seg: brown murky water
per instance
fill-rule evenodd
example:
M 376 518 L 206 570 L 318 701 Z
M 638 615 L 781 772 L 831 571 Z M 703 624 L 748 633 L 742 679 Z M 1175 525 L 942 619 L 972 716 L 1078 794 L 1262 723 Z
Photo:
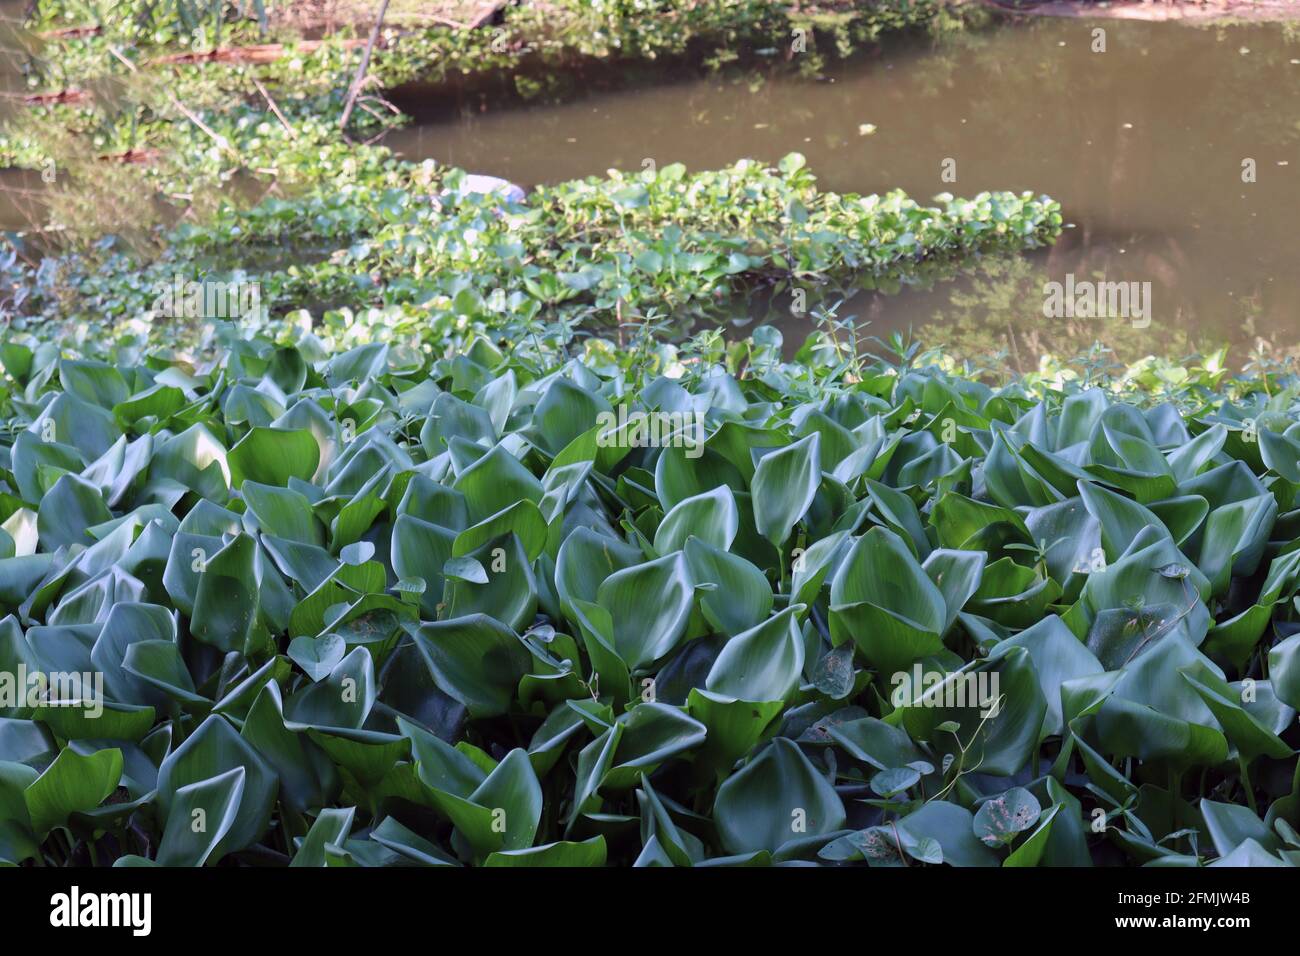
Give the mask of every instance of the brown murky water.
M 945 38 L 885 43 L 883 52 L 839 66 L 818 81 L 782 76 L 761 81 L 712 78 L 589 95 L 569 103 L 455 112 L 433 104 L 415 123 L 387 140 L 407 158 L 428 158 L 531 185 L 655 163 L 683 162 L 691 169 L 715 168 L 748 156 L 773 162 L 788 151 L 802 151 L 825 188 L 866 194 L 901 186 L 921 201 L 943 191 L 967 196 L 987 188 L 1044 191 L 1062 202 L 1069 229 L 1055 247 L 1017 262 L 992 263 L 929 291 L 860 295 L 849 310 L 872 320 L 875 335 L 912 326 L 971 355 L 1003 349 L 1009 364 L 1032 365 L 1041 350 L 1067 351 L 1099 339 L 1125 356 L 1151 349 L 1173 353 L 1233 340 L 1238 362 L 1258 334 L 1292 347 L 1300 340 L 1300 28 L 1279 24 L 1210 27 L 1139 22 L 1036 19 Z M 1085 320 L 1045 319 L 1043 283 L 1076 279 L 1151 283 L 1151 323 L 1135 317 Z M 787 316 L 779 321 L 789 338 L 803 339 L 809 321 Z M 955 182 L 941 178 L 946 159 L 955 162 Z M 1098 29 L 1104 29 L 1105 51 L 1095 51 Z M 1253 160 L 1253 183 L 1242 180 Z

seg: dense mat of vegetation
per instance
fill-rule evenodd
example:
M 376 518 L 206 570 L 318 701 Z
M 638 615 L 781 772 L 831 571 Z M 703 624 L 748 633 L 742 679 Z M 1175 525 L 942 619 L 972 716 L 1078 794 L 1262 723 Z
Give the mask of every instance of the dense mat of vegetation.
M 391 20 L 352 123 L 339 124 L 363 29 L 306 41 L 281 4 L 37 3 L 25 76 L 30 95 L 5 121 L 0 159 L 54 173 L 45 217 L 0 262 L 0 864 L 134 865 L 1292 865 L 1300 860 L 1300 380 L 1265 366 L 1233 379 L 1220 361 L 1143 363 L 1114 378 L 1094 352 L 1077 375 L 1053 367 L 1012 382 L 914 346 L 868 342 L 826 303 L 850 291 L 920 280 L 967 259 L 1049 244 L 1063 225 L 1052 198 L 1000 193 L 919 205 L 900 193 L 867 197 L 822 192 L 800 156 L 697 173 L 674 165 L 541 188 L 521 200 L 479 192 L 462 171 L 400 162 L 369 140 L 399 121 L 376 91 L 402 82 L 514 84 L 515 95 L 564 95 L 565 78 L 599 63 L 782 61 L 807 72 L 892 28 L 943 20 L 934 3 L 519 3 L 476 30 Z M 791 359 L 771 328 L 729 343 L 712 323 L 752 292 L 803 297 L 819 329 Z M 256 302 L 228 326 L 225 309 L 251 291 Z
M 235 340 L 202 365 L 150 353 L 112 364 L 61 357 L 53 346 L 5 344 L 0 402 L 0 673 L 103 674 L 103 699 L 56 681 L 43 696 L 0 699 L 0 858 L 11 863 L 442 865 L 701 865 L 793 862 L 884 865 L 1293 864 L 1300 856 L 1296 707 L 1300 707 L 1300 382 L 1273 377 L 1236 382 L 1214 368 L 1149 367 L 1118 383 L 1033 379 L 995 389 L 938 357 L 900 348 L 893 364 L 858 356 L 859 344 L 819 332 L 786 364 L 771 333 L 728 348 L 709 335 L 678 351 L 641 336 L 620 348 L 594 339 L 558 352 L 524 336 L 505 352 L 481 337 L 432 353 L 412 336 L 332 351 L 321 337 L 289 329 L 278 339 Z
M 26 292 L 11 322 L 16 330 L 39 329 L 46 338 L 68 327 L 85 338 L 146 328 L 174 343 L 176 324 L 156 322 L 158 296 L 178 276 L 257 286 L 263 311 L 284 312 L 303 302 L 331 308 L 407 307 L 433 341 L 470 321 L 494 328 L 521 321 L 574 322 L 593 316 L 669 315 L 679 324 L 727 313 L 742 290 L 802 291 L 810 305 L 836 291 L 885 284 L 979 253 L 1011 252 L 1046 244 L 1060 232 L 1061 218 L 1056 202 L 1029 194 L 983 193 L 970 200 L 947 198 L 942 207 L 923 207 L 901 193 L 864 197 L 821 192 L 798 153 L 771 169 L 748 161 L 718 172 L 688 174 L 681 165 L 541 188 L 519 203 L 465 190 L 463 173 L 398 165 L 403 185 L 353 188 L 296 201 L 269 200 L 245 212 L 229 206 L 205 225 L 180 227 L 163 254 L 151 259 L 111 247 L 28 264 L 11 255 L 10 273 Z M 283 252 L 284 243 L 320 250 L 311 256 Z

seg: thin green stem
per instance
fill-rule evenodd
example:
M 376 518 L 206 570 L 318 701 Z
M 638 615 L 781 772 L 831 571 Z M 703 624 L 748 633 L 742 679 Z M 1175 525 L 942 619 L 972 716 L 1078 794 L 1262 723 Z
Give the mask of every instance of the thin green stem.
M 1258 815 L 1258 808 L 1249 775 L 1248 764 L 1244 756 L 1239 753 L 1238 760 L 1242 782 L 1245 789 L 1248 803 L 1252 812 Z

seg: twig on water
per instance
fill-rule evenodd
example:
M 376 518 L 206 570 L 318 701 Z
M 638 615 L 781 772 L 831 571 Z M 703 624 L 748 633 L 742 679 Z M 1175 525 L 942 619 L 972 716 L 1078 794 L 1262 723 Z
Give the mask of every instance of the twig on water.
M 292 138 L 297 138 L 297 133 L 293 126 L 290 124 L 264 86 L 255 75 L 250 78 L 258 91 L 266 101 L 271 110 Z
M 227 138 L 211 129 L 194 113 L 187 108 L 169 89 L 167 95 L 170 102 L 175 107 L 198 128 L 212 139 L 222 149 L 228 152 L 237 159 L 241 158 L 238 153 L 231 145 Z
M 126 66 L 133 72 L 138 72 L 137 66 L 128 59 L 114 46 L 110 44 L 108 47 L 109 52 Z

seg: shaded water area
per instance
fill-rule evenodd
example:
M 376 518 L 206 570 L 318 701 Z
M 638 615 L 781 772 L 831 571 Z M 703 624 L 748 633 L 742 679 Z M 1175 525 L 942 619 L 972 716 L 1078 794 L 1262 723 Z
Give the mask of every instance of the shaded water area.
M 17 109 L 21 109 L 18 100 L 26 90 L 21 67 L 26 57 L 23 20 L 28 0 L 0 0 L 0 119 Z M 0 230 L 21 229 L 41 222 L 45 213 L 41 199 L 42 183 L 38 172 L 14 169 L 0 169 Z
M 886 39 L 880 52 L 834 66 L 823 76 L 714 77 L 587 93 L 562 104 L 498 106 L 431 102 L 409 94 L 398 101 L 416 120 L 386 141 L 408 159 L 427 158 L 532 185 L 677 161 L 692 169 L 717 168 L 746 156 L 773 162 L 788 151 L 803 152 L 824 189 L 865 194 L 901 187 L 921 202 L 943 191 L 967 197 L 985 189 L 1034 190 L 1058 199 L 1071 226 L 1055 246 L 1020 260 L 979 264 L 954 281 L 892 295 L 862 294 L 840 312 L 871 320 L 872 335 L 911 328 L 968 356 L 1002 351 L 1008 365 L 1033 366 L 1040 351 L 1070 352 L 1098 339 L 1126 358 L 1152 351 L 1174 354 L 1232 341 L 1237 362 L 1258 335 L 1288 347 L 1300 343 L 1300 148 L 1300 32 L 1294 24 L 1200 26 L 1048 18 L 1003 22 L 987 29 L 940 38 Z M 1044 317 L 1044 282 L 1074 280 L 1150 283 L 1150 316 L 1085 319 Z M 787 312 L 776 319 L 788 339 L 802 340 L 812 323 Z

